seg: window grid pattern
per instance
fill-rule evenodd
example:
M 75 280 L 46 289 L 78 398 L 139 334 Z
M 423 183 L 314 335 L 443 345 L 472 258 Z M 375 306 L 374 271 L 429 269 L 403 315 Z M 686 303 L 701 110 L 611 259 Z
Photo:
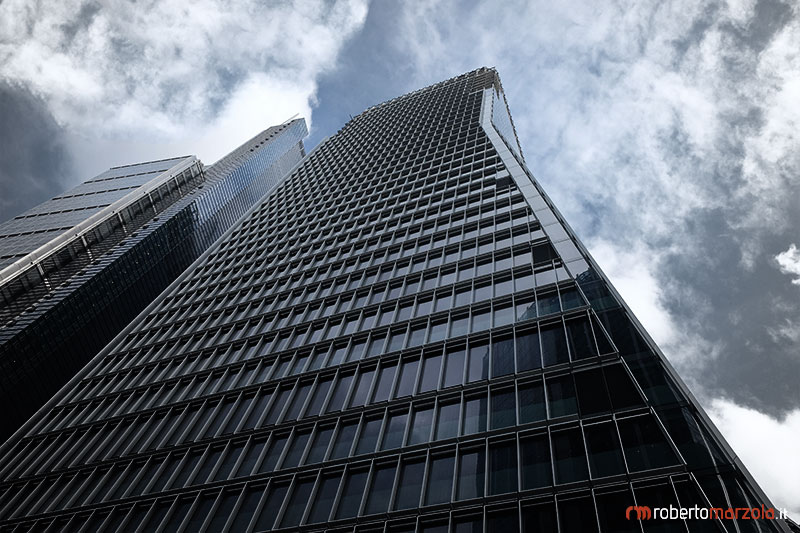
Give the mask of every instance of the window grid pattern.
M 678 505 L 756 506 L 754 493 L 708 433 L 693 407 L 645 357 L 630 357 L 630 341 L 609 316 L 613 298 L 596 279 L 571 275 L 479 123 L 484 90 L 500 86 L 494 70 L 480 69 L 366 110 L 314 151 L 300 166 L 109 350 L 5 454 L 0 463 L 0 518 L 23 529 L 205 531 L 262 531 L 273 530 L 409 532 L 486 531 L 644 531 L 640 522 L 623 520 L 626 506 L 666 501 Z M 772 524 L 676 521 L 670 531 L 774 531 Z

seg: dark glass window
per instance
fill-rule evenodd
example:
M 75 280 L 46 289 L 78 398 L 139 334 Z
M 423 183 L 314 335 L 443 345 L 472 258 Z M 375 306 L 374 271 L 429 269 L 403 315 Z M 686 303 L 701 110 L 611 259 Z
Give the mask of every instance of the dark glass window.
M 366 506 L 366 514 L 382 513 L 387 511 L 392 491 L 396 470 L 396 464 L 389 464 L 376 467 L 373 476 Z
M 259 531 L 272 529 L 274 522 L 283 502 L 285 496 L 288 490 L 288 482 L 286 483 L 274 483 L 270 485 L 268 495 L 265 503 L 256 522 L 255 530 Z
M 521 331 L 517 337 L 517 364 L 520 372 L 541 368 L 542 364 L 538 330 L 533 329 Z
M 417 507 L 419 506 L 422 483 L 424 475 L 425 460 L 411 460 L 404 463 L 402 467 L 395 504 L 395 509 L 399 510 Z
M 243 459 L 238 469 L 237 476 L 249 476 L 252 472 L 268 440 L 264 438 L 260 438 L 252 441 L 248 447 Z
M 281 468 L 291 468 L 296 466 L 299 464 L 309 439 L 310 431 L 296 432 L 293 439 L 289 446 Z
M 385 432 L 381 449 L 384 450 L 396 448 L 400 447 L 402 445 L 405 429 L 406 422 L 408 416 L 406 412 L 390 413 L 388 423 Z
M 523 489 L 530 489 L 548 486 L 552 486 L 552 473 L 550 451 L 550 443 L 546 434 L 542 434 L 524 438 L 520 440 L 522 468 L 522 479 Z
M 285 417 L 285 421 L 295 420 L 297 419 L 308 395 L 311 388 L 311 383 L 307 383 L 299 386 L 289 408 Z
M 417 370 L 418 360 L 404 361 L 399 372 L 401 372 L 395 396 L 397 398 L 410 395 L 413 393 Z
M 264 486 L 251 486 L 246 489 L 242 498 L 242 502 L 236 513 L 236 516 L 231 526 L 231 531 L 244 531 L 251 520 L 264 492 Z M 167 531 L 173 530 L 177 530 L 177 526 L 173 529 L 167 529 Z
M 451 498 L 455 460 L 455 455 L 445 455 L 432 457 L 429 468 L 425 500 L 425 504 L 428 505 L 449 502 Z
M 537 295 L 538 313 L 539 316 L 544 316 L 553 313 L 557 313 L 561 311 L 559 298 L 557 292 L 550 292 Z
M 340 482 L 341 474 L 337 472 L 332 474 L 326 474 L 322 476 L 317 492 L 312 500 L 312 507 L 307 522 L 312 523 L 324 522 L 328 520 Z
M 519 533 L 519 518 L 516 508 L 511 509 L 493 510 L 487 512 L 487 531 L 496 531 L 506 533 Z
M 517 488 L 517 447 L 515 441 L 506 441 L 502 442 L 490 444 L 489 451 L 489 494 L 499 494 L 509 492 L 515 492 Z
M 457 496 L 457 500 L 462 500 L 484 496 L 485 453 L 482 447 L 480 449 L 469 451 L 462 451 L 459 458 Z
M 618 533 L 640 533 L 640 529 L 637 520 L 629 520 L 625 518 L 624 513 L 617 512 L 620 509 L 625 509 L 635 504 L 629 491 L 624 492 L 615 492 L 595 495 L 601 532 L 611 531 Z M 647 499 L 647 504 L 651 506 L 654 505 Z M 690 527 L 690 531 L 696 531 Z
M 347 457 L 350 453 L 351 448 L 358 424 L 357 422 L 341 423 L 336 436 L 330 459 L 337 459 Z
M 611 406 L 605 385 L 602 372 L 598 367 L 587 371 L 575 372 L 574 377 L 580 411 L 582 416 L 589 416 L 610 411 Z
M 567 335 L 570 350 L 573 355 L 573 359 L 582 359 L 596 356 L 597 352 L 588 318 L 585 316 L 572 319 L 566 321 Z
M 259 473 L 265 473 L 274 471 L 275 468 L 282 453 L 288 439 L 288 435 L 278 436 L 273 434 L 267 453 L 262 463 L 258 469 Z
M 347 476 L 339 503 L 336 517 L 337 519 L 353 517 L 357 515 L 361 502 L 368 474 L 367 470 L 359 470 L 357 471 L 350 471 Z
M 418 407 L 414 409 L 411 430 L 409 436 L 409 440 L 408 444 L 410 445 L 428 442 L 429 440 L 433 423 L 433 407 L 428 407 L 422 408 Z
M 350 407 L 358 407 L 363 406 L 366 402 L 367 398 L 375 371 L 374 369 L 366 371 L 362 371 L 359 376 L 355 389 L 350 401 Z
M 458 432 L 460 403 L 452 403 L 448 404 L 440 404 L 438 410 L 435 434 L 435 440 L 439 440 L 451 438 L 457 436 Z
M 332 426 L 327 428 L 319 428 L 315 434 L 314 439 L 305 462 L 307 464 L 311 464 L 322 461 L 328 448 L 333 431 Z
M 314 392 L 305 416 L 316 416 L 320 414 L 332 382 L 333 378 L 319 379 Z
M 646 415 L 623 419 L 618 422 L 620 435 L 624 449 L 629 469 L 633 472 L 678 464 L 677 458 L 672 450 L 659 426 L 651 415 Z
M 506 389 L 502 390 L 493 390 L 491 394 L 491 429 L 496 429 L 516 425 L 516 399 L 514 389 Z
M 545 367 L 570 361 L 563 327 L 561 322 L 555 323 L 541 326 L 540 331 L 543 364 Z
M 439 382 L 439 376 L 442 358 L 442 355 L 427 356 L 423 361 L 423 365 L 419 388 L 419 393 L 437 389 Z
M 370 453 L 374 452 L 382 423 L 381 417 L 369 420 L 365 420 L 362 426 L 356 449 L 356 454 Z
M 544 397 L 544 388 L 541 382 L 537 382 L 521 384 L 518 389 L 519 396 L 520 416 L 520 424 L 539 421 L 546 419 L 546 405 Z
M 598 531 L 596 518 L 593 503 L 591 497 L 584 497 L 559 501 L 559 513 L 560 531 L 563 533 L 594 533 Z
M 340 374 L 338 378 L 326 410 L 328 413 L 343 409 L 345 400 L 349 391 L 350 385 L 353 379 L 353 374 L 344 376 Z
M 443 387 L 449 387 L 461 384 L 463 380 L 464 364 L 466 356 L 466 352 L 462 349 L 448 352 L 445 362 L 444 379 Z
M 485 396 L 469 399 L 465 402 L 464 419 L 462 429 L 462 434 L 465 435 L 486 431 L 487 401 Z
M 481 344 L 470 347 L 469 357 L 468 382 L 472 382 L 489 378 L 488 377 L 489 353 L 489 344 Z
M 391 390 L 397 365 L 388 365 L 386 366 L 382 366 L 379 375 L 373 396 L 373 402 L 379 402 L 388 400 Z
M 616 428 L 612 421 L 599 424 L 588 425 L 584 427 L 588 455 L 591 472 L 593 477 L 602 477 L 625 473 L 625 469 Z
M 570 415 L 577 414 L 577 405 L 572 377 L 571 375 L 565 375 L 556 377 L 548 378 L 546 382 L 547 390 L 547 397 L 549 408 L 549 414 L 551 418 Z
M 557 532 L 555 506 L 550 502 L 532 505 L 523 507 L 522 512 L 523 530 L 527 532 Z
M 313 488 L 314 484 L 314 478 L 298 481 L 295 485 L 280 523 L 280 527 L 293 527 L 299 525 Z
M 613 392 L 611 399 L 614 409 L 625 409 L 644 405 L 641 397 L 633 382 L 621 363 L 603 367 L 603 371 L 609 388 Z
M 554 458 L 555 476 L 557 483 L 567 483 L 585 480 L 588 478 L 588 472 L 584 447 L 583 440 L 580 429 L 571 429 L 558 431 L 552 433 L 552 446 Z
M 492 376 L 495 377 L 507 375 L 514 373 L 514 344 L 513 337 L 509 336 L 494 339 L 492 345 Z

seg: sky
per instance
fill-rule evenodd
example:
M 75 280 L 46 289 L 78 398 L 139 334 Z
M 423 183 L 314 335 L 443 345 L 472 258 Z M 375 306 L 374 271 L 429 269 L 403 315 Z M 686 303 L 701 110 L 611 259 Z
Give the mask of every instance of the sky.
M 211 0 L 128 3 L 120 0 L 45 2 L 0 1 L 0 222 L 115 165 L 194 153 L 208 165 L 261 130 L 299 114 L 310 123 L 309 149 L 369 106 L 481 66 L 498 68 L 528 166 L 774 503 L 800 518 L 800 122 L 800 8 L 778 0 L 558 2 L 268 2 Z

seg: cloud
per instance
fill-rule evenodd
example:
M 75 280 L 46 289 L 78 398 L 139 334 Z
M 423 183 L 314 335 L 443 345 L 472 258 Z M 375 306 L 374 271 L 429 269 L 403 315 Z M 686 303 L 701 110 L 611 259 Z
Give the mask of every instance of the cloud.
M 792 284 L 800 285 L 800 250 L 798 250 L 795 244 L 791 244 L 787 250 L 776 255 L 775 258 L 782 273 L 792 276 L 798 276 L 791 280 Z
M 366 15 L 366 3 L 356 0 L 317 4 L 299 2 L 263 3 L 254 1 L 231 3 L 221 0 L 199 0 L 190 5 L 175 0 L 144 5 L 117 0 L 101 3 L 72 1 L 44 4 L 10 0 L 0 4 L 0 57 L 4 78 L 23 85 L 43 98 L 59 124 L 93 139 L 150 139 L 154 144 L 180 142 L 188 146 L 199 140 L 205 161 L 210 163 L 262 129 L 302 112 L 309 121 L 318 75 L 333 67 L 340 47 L 361 26 Z M 207 132 L 216 129 L 213 143 Z
M 796 446 L 800 437 L 800 409 L 794 410 L 781 419 L 777 419 L 753 409 L 744 407 L 723 398 L 717 398 L 711 402 L 708 414 L 736 453 L 741 459 L 766 493 L 777 507 L 788 508 L 790 516 L 796 521 L 800 519 L 800 449 Z
M 52 191 L 62 189 L 73 175 L 72 163 L 65 143 L 63 131 L 50 114 L 45 103 L 22 87 L 0 81 L 0 165 L 0 222 L 5 220 L 49 198 Z

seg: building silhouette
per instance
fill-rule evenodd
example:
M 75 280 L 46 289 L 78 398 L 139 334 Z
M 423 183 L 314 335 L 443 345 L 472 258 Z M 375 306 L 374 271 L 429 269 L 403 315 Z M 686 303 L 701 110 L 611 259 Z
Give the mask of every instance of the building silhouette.
M 165 291 L 0 450 L 0 520 L 13 531 L 210 531 L 455 532 L 788 531 L 783 520 L 640 520 L 625 517 L 628 506 L 760 507 L 769 503 L 527 170 L 496 71 L 482 68 L 367 109 L 324 142 Z
M 0 225 L 0 403 L 3 407 L 0 442 L 10 436 L 226 230 L 305 156 L 301 139 L 308 133 L 302 119 L 267 129 L 208 168 L 191 156 L 116 167 Z

